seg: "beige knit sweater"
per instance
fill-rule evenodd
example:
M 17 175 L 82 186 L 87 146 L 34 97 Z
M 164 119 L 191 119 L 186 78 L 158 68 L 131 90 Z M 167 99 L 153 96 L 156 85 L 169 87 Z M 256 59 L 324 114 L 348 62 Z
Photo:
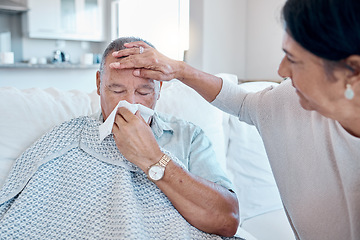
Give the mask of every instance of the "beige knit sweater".
M 314 111 L 307 111 L 302 108 L 290 80 L 285 81 L 275 88 L 269 88 L 257 93 L 247 93 L 238 86 L 224 79 L 222 90 L 212 104 L 227 112 L 239 117 L 240 120 L 256 126 L 262 136 L 272 169 L 290 222 L 297 238 L 309 240 L 349 239 L 356 240 L 360 239 L 360 139 L 353 136 L 346 132 L 338 122 L 327 118 Z

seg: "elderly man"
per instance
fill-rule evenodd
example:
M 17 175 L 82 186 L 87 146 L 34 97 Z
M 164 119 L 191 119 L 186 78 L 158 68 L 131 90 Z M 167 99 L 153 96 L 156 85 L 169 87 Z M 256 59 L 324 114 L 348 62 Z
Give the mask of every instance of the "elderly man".
M 96 75 L 97 89 L 101 102 L 101 111 L 96 118 L 82 117 L 74 119 L 55 128 L 39 140 L 19 158 L 0 192 L 0 232 L 4 239 L 20 238 L 33 239 L 76 239 L 80 238 L 113 239 L 219 239 L 218 235 L 230 237 L 235 234 L 239 222 L 237 198 L 231 190 L 231 184 L 221 171 L 214 157 L 210 142 L 199 128 L 190 123 L 155 112 L 146 123 L 138 110 L 135 114 L 123 107 L 117 108 L 111 134 L 99 140 L 99 126 L 108 119 L 120 100 L 125 100 L 131 104 L 139 104 L 153 110 L 160 94 L 160 83 L 151 79 L 134 77 L 131 70 L 118 70 L 110 68 L 109 64 L 118 60 L 111 53 L 124 48 L 124 43 L 142 40 L 135 38 L 122 38 L 112 41 L 104 52 L 100 68 Z

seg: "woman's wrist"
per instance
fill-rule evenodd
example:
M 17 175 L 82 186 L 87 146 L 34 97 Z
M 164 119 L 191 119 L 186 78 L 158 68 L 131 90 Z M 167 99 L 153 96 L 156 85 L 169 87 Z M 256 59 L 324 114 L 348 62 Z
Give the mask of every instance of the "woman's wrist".
M 182 82 L 186 79 L 186 75 L 185 77 L 186 71 L 186 66 L 187 64 L 183 61 L 176 61 L 176 66 L 177 64 L 175 72 L 175 78 L 181 81 Z

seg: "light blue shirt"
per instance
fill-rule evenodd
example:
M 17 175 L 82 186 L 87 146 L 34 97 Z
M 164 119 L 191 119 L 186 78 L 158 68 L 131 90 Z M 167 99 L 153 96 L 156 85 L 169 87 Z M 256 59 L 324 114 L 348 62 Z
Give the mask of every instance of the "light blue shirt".
M 189 122 L 163 113 L 155 112 L 151 123 L 151 127 L 157 141 L 160 146 L 174 155 L 182 162 L 188 171 L 195 175 L 220 185 L 228 189 L 233 189 L 232 183 L 230 181 L 222 170 L 220 164 L 216 161 L 216 156 L 211 143 L 201 128 Z

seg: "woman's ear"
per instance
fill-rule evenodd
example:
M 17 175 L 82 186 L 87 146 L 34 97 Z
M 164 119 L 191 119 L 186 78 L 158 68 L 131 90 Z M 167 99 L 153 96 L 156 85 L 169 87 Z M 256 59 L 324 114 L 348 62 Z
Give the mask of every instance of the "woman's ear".
M 98 70 L 96 73 L 96 83 L 97 89 L 97 93 L 100 97 L 100 88 L 101 82 L 100 73 Z

